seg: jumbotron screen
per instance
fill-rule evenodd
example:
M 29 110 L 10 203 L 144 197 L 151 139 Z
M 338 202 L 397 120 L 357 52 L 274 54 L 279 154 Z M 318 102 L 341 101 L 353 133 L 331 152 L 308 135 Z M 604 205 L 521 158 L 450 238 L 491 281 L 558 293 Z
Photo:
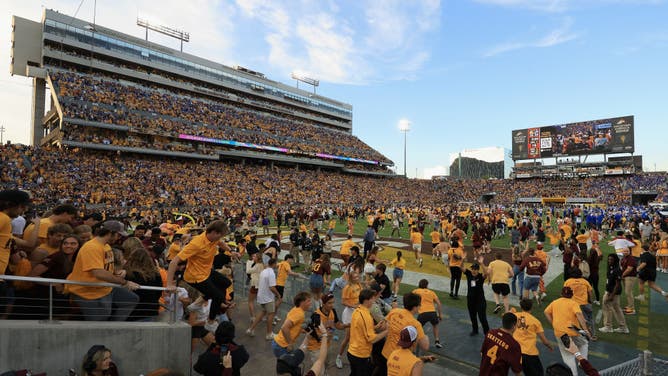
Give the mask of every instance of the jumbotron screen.
M 514 130 L 512 134 L 512 160 L 533 159 L 579 155 L 625 153 L 634 153 L 634 116 L 625 116 L 613 118 L 586 121 L 574 123 L 530 128 L 526 129 Z

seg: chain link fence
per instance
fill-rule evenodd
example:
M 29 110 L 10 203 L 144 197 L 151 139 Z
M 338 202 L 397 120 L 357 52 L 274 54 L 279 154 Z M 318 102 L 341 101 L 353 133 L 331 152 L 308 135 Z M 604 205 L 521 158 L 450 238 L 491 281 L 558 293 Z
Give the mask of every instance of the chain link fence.
M 600 376 L 668 376 L 668 361 L 663 359 L 654 358 L 652 352 L 646 349 L 643 353 L 639 354 L 637 358 L 608 368 L 599 372 Z

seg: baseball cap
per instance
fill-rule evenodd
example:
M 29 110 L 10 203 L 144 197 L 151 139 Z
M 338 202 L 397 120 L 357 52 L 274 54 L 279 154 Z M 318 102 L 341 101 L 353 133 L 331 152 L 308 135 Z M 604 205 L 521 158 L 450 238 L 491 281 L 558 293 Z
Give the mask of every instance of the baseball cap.
M 409 348 L 416 341 L 417 337 L 417 329 L 413 326 L 406 326 L 401 330 L 399 338 L 398 345 L 403 348 Z
M 0 191 L 0 200 L 14 205 L 29 205 L 31 202 L 30 196 L 27 192 L 20 190 L 4 190 Z
M 301 376 L 301 371 L 299 367 L 304 359 L 304 352 L 300 349 L 295 350 L 280 356 L 277 360 L 276 369 L 276 374 L 289 374 L 293 376 Z
M 102 228 L 115 232 L 119 233 L 122 236 L 128 236 L 128 234 L 125 230 L 125 225 L 122 223 L 118 221 L 112 220 L 108 220 L 110 221 L 107 221 L 102 224 Z

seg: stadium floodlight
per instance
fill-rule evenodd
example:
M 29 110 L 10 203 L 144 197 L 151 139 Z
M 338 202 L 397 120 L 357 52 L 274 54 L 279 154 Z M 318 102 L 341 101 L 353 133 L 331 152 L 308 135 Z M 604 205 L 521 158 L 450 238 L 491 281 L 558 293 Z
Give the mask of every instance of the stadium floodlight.
M 180 40 L 180 51 L 183 52 L 183 42 L 189 42 L 189 32 L 187 32 L 160 25 L 155 25 L 144 19 L 137 18 L 137 25 L 146 29 L 146 39 L 148 42 L 148 31 L 149 29 L 176 39 Z
M 316 87 L 319 86 L 319 80 L 318 80 L 308 77 L 302 73 L 298 71 L 293 71 L 291 74 L 291 78 L 296 80 L 297 82 L 297 89 L 299 86 L 298 82 L 300 81 L 312 86 L 314 94 L 316 93 Z
M 399 120 L 398 127 L 399 125 L 399 130 L 404 133 L 404 177 L 407 177 L 406 161 L 407 139 L 407 133 L 410 131 L 411 123 L 410 121 L 404 118 L 404 119 Z

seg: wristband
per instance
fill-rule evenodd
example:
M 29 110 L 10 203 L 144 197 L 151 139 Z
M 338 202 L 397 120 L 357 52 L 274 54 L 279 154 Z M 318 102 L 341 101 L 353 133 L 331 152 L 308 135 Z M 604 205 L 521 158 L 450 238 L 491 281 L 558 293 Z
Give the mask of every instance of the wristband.
M 582 356 L 580 352 L 578 351 L 579 352 L 575 352 L 574 355 L 576 358 L 579 357 L 581 357 Z

